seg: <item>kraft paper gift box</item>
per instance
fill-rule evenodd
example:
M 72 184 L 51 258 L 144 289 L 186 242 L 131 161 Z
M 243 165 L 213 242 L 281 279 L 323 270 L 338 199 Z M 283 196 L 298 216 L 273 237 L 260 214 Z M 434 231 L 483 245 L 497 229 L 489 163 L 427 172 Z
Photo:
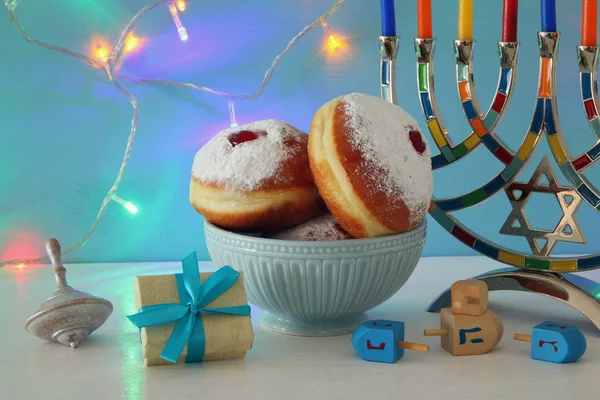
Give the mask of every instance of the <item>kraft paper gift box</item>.
M 167 364 L 174 362 L 180 363 L 239 358 L 243 358 L 252 346 L 254 337 L 242 274 L 229 267 L 224 267 L 214 273 L 207 272 L 199 273 L 195 253 L 183 259 L 184 274 L 139 276 L 135 280 L 135 300 L 140 313 L 127 317 L 141 329 L 141 338 L 144 361 L 147 366 Z M 195 280 L 199 274 L 200 286 L 196 283 L 196 291 L 207 292 L 207 284 L 214 283 L 217 275 L 223 277 L 220 287 L 212 287 L 208 289 L 209 293 L 200 293 L 200 304 L 192 305 L 189 286 L 185 279 L 193 280 L 195 274 Z M 162 319 L 169 319 L 164 313 L 184 314 L 182 318 L 148 327 L 148 318 L 153 318 L 152 312 L 162 315 Z M 137 318 L 146 313 L 145 326 Z M 189 340 L 185 333 L 186 327 L 192 331 Z M 195 354 L 189 359 L 190 346 Z M 188 293 L 183 293 L 184 300 L 182 302 L 182 290 Z M 173 330 L 180 330 L 176 335 Z M 170 357 L 165 355 L 170 352 Z

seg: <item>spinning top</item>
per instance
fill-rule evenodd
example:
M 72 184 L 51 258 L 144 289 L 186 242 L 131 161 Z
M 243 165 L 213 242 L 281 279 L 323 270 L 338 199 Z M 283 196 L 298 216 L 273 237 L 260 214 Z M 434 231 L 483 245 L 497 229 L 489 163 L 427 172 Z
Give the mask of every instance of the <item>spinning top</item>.
M 533 359 L 557 363 L 568 363 L 576 361 L 586 352 L 586 340 L 583 334 L 579 329 L 572 325 L 558 322 L 547 321 L 533 327 L 531 335 L 519 334 L 514 335 L 515 340 L 527 342 L 531 342 L 531 350 L 530 354 Z
M 429 346 L 421 344 L 404 341 L 405 333 L 405 326 L 404 322 L 383 320 L 371 320 L 363 323 L 356 329 L 352 337 L 352 343 L 356 352 L 363 360 L 370 361 L 388 363 L 395 363 L 403 357 L 405 349 L 425 352 L 429 352 Z
M 54 341 L 76 348 L 84 339 L 103 324 L 112 312 L 113 306 L 109 301 L 74 289 L 68 285 L 66 278 L 66 270 L 61 261 L 61 248 L 59 242 L 55 239 L 50 239 L 45 246 L 53 267 L 53 273 L 57 282 L 57 286 L 51 297 L 46 300 L 35 313 L 26 320 L 25 329 L 30 333 L 42 339 Z

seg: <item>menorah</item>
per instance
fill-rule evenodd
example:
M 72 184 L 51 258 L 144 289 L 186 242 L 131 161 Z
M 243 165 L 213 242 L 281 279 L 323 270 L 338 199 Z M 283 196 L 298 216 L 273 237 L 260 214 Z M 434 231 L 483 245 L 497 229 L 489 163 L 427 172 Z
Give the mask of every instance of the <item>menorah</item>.
M 486 282 L 490 291 L 505 290 L 527 291 L 551 297 L 568 304 L 583 313 L 600 329 L 600 284 L 572 273 L 600 268 L 600 254 L 577 257 L 556 257 L 550 255 L 556 242 L 586 243 L 574 216 L 582 200 L 600 212 L 600 191 L 583 175 L 583 171 L 600 159 L 600 119 L 598 115 L 597 64 L 600 46 L 578 46 L 581 94 L 583 104 L 591 129 L 598 139 L 597 143 L 581 155 L 573 157 L 566 144 L 560 122 L 556 97 L 556 64 L 560 32 L 538 32 L 540 59 L 537 97 L 533 114 L 526 136 L 516 152 L 494 133 L 506 112 L 514 92 L 518 63 L 519 42 L 498 42 L 500 71 L 495 96 L 484 114 L 476 96 L 473 67 L 475 40 L 455 40 L 456 80 L 462 109 L 473 131 L 460 143 L 455 145 L 443 122 L 436 99 L 434 80 L 434 66 L 435 38 L 418 38 L 414 40 L 417 63 L 417 85 L 421 106 L 428 129 L 440 153 L 432 157 L 432 166 L 434 170 L 446 167 L 465 157 L 481 144 L 504 165 L 503 170 L 487 183 L 469 193 L 451 198 L 433 198 L 428 212 L 442 227 L 467 246 L 492 259 L 511 266 L 484 273 L 473 278 Z M 507 195 L 513 209 L 499 233 L 526 237 L 533 254 L 525 254 L 505 248 L 473 232 L 454 217 L 451 213 L 474 206 L 489 199 L 503 190 Z M 531 228 L 523 209 L 531 193 L 553 193 L 559 201 L 563 215 L 554 231 Z M 379 38 L 381 55 L 380 75 L 381 97 L 397 105 L 395 67 L 399 40 L 398 36 L 383 36 Z M 528 183 L 515 182 L 516 178 L 526 165 L 537 148 L 545 133 L 553 156 L 571 187 L 560 186 L 547 155 L 543 159 Z M 445 290 L 426 309 L 432 313 L 450 305 L 450 290 Z M 548 184 L 539 183 L 543 175 L 548 179 Z

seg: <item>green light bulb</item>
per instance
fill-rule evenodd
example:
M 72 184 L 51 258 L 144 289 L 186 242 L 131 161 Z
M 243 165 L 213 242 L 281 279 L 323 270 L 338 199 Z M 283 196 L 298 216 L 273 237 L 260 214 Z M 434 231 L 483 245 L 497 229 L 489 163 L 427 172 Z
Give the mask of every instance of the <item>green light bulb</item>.
M 128 201 L 123 205 L 130 213 L 135 214 L 137 214 L 139 210 L 137 209 L 139 208 L 129 201 Z

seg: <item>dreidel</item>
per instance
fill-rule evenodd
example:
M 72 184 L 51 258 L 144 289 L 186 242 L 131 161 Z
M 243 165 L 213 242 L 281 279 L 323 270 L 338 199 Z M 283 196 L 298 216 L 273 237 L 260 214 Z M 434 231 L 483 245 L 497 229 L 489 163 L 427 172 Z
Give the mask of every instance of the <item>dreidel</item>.
M 427 329 L 423 332 L 425 336 L 441 336 L 441 347 L 454 356 L 473 355 L 483 354 L 492 350 L 500 341 L 503 335 L 503 326 L 501 321 L 496 314 L 488 310 L 477 316 L 461 314 L 453 314 L 451 308 L 443 308 L 440 313 L 440 329 Z
M 533 327 L 531 335 L 516 333 L 513 338 L 518 341 L 531 342 L 531 356 L 533 359 L 555 363 L 568 363 L 577 361 L 585 353 L 587 345 L 585 337 L 581 331 L 576 327 L 572 325 L 558 322 L 547 321 Z
M 482 314 L 487 310 L 488 302 L 488 288 L 485 282 L 477 280 L 461 280 L 454 283 L 451 287 L 452 309 L 452 313 L 478 316 Z
M 387 363 L 395 363 L 404 356 L 404 349 L 425 352 L 429 352 L 429 346 L 421 344 L 404 341 L 405 335 L 405 323 L 400 321 L 378 320 L 371 320 L 363 323 L 356 329 L 352 336 L 352 344 L 355 351 L 361 359 L 368 361 Z

